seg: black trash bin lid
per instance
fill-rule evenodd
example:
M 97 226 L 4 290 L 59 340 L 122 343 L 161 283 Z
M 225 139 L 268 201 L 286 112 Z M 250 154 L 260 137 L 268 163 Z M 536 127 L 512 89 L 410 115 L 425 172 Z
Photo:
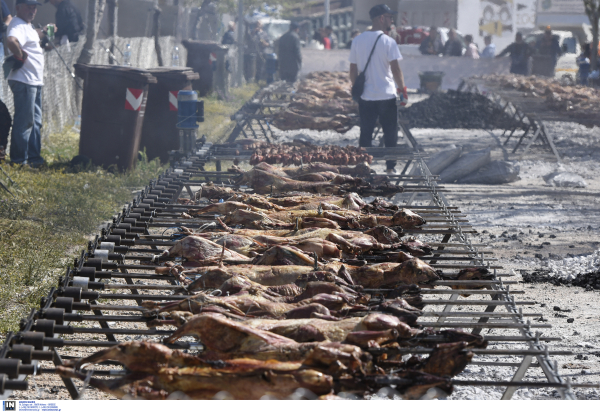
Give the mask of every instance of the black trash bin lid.
M 76 74 L 80 77 L 84 77 L 88 73 L 101 74 L 124 77 L 133 80 L 148 83 L 156 83 L 157 79 L 150 73 L 146 70 L 142 69 L 125 66 L 107 65 L 76 64 L 75 64 L 74 66 Z
M 193 69 L 188 67 L 159 67 L 155 68 L 150 68 L 146 71 L 158 79 L 179 80 L 191 80 L 189 81 L 197 80 L 200 78 L 199 74 L 193 71 Z

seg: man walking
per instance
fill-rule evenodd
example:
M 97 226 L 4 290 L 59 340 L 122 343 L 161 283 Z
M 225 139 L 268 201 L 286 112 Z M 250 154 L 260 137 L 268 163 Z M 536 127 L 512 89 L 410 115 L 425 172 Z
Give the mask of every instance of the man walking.
M 529 60 L 534 51 L 530 45 L 524 42 L 522 33 L 518 32 L 515 37 L 515 41 L 508 46 L 499 54 L 495 58 L 499 58 L 510 52 L 511 63 L 510 73 L 524 75 L 529 75 Z
M 397 95 L 399 95 L 401 104 L 406 105 L 408 98 L 403 76 L 399 63 L 402 58 L 395 41 L 383 33 L 390 30 L 395 12 L 386 5 L 382 4 L 372 7 L 369 13 L 372 21 L 372 29 L 361 34 L 353 40 L 350 53 L 350 78 L 353 85 L 360 72 L 364 71 L 371 52 L 373 53 L 365 74 L 366 81 L 359 103 L 360 126 L 361 130 L 359 142 L 360 147 L 371 147 L 373 133 L 378 118 L 383 130 L 385 147 L 396 147 L 398 138 L 398 112 L 396 102 Z M 396 161 L 387 161 L 387 173 L 395 173 Z
M 37 167 L 43 164 L 45 160 L 41 157 L 42 93 L 44 62 L 43 50 L 40 44 L 40 39 L 43 34 L 41 30 L 35 30 L 31 24 L 37 12 L 37 6 L 41 4 L 34 0 L 16 0 L 16 17 L 12 19 L 8 29 L 7 46 L 17 61 L 8 77 L 8 82 L 14 96 L 14 118 L 11 139 L 10 159 L 12 163 L 21 164 L 27 164 L 33 167 Z
M 46 3 L 50 2 L 54 6 L 56 7 L 55 21 L 57 26 L 55 35 L 60 45 L 61 44 L 65 44 L 67 40 L 71 43 L 79 41 L 79 35 L 84 31 L 83 21 L 80 13 L 76 7 L 68 0 L 45 0 Z
M 296 82 L 298 74 L 302 65 L 302 60 L 301 45 L 298 33 L 299 31 L 299 25 L 295 22 L 291 22 L 289 31 L 280 38 L 279 43 L 278 55 L 279 67 L 279 72 L 281 80 L 292 83 Z

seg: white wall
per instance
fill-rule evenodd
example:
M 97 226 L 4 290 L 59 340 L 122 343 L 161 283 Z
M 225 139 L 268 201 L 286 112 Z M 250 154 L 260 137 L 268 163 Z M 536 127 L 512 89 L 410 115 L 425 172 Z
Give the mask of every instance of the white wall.
M 430 71 L 443 71 L 445 74 L 442 85 L 442 89 L 456 89 L 460 83 L 461 79 L 476 75 L 491 74 L 501 74 L 509 72 L 510 64 L 509 58 L 472 60 L 464 57 L 410 56 L 406 56 L 400 63 L 405 79 L 408 88 L 420 88 L 419 72 Z M 349 71 L 349 50 L 317 50 L 303 49 L 303 64 L 301 75 L 316 71 Z

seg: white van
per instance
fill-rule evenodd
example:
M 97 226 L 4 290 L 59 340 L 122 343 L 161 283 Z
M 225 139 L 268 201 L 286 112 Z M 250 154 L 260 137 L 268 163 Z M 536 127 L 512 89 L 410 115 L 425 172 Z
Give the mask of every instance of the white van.
M 555 78 L 560 80 L 568 84 L 575 84 L 577 81 L 577 75 L 579 67 L 576 61 L 577 57 L 582 53 L 582 50 L 578 39 L 574 33 L 570 31 L 566 31 L 552 30 L 553 35 L 558 37 L 559 43 L 563 53 L 561 57 L 558 59 L 555 71 Z M 535 43 L 544 35 L 544 31 L 539 30 L 533 32 L 526 36 L 525 42 L 530 43 Z

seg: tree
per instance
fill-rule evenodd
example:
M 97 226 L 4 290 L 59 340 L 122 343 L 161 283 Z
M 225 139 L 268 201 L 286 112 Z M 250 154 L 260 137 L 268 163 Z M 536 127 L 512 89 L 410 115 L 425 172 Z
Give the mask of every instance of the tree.
M 598 66 L 598 53 L 599 31 L 600 7 L 600 0 L 583 0 L 584 2 L 586 14 L 588 15 L 592 28 L 592 35 L 593 37 L 591 47 L 591 54 L 590 58 L 591 62 L 591 70 L 596 70 Z

